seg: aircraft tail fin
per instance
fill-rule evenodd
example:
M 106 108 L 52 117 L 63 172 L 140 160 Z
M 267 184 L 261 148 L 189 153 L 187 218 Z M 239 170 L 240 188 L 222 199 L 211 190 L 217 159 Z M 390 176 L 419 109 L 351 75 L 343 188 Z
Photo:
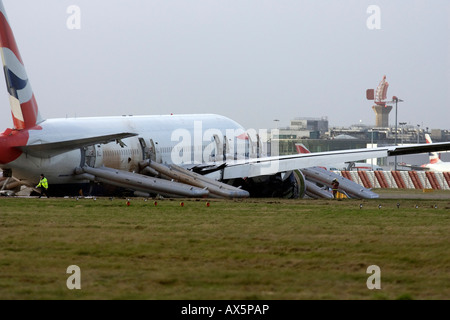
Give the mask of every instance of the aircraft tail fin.
M 429 158 L 430 164 L 433 164 L 441 162 L 440 156 L 441 155 L 436 152 L 433 152 L 429 153 Z M 427 143 L 432 143 L 432 140 L 429 134 L 425 134 L 426 142 Z
M 296 143 L 295 146 L 298 154 L 306 154 L 311 152 L 306 148 L 304 144 L 300 143 Z
M 12 116 L 13 120 L 14 128 L 19 130 L 31 128 L 43 120 L 39 113 L 38 106 L 33 92 L 21 57 L 12 31 L 2 1 L 0 0 L 0 48 L 7 89 L 10 96 L 10 103 Z

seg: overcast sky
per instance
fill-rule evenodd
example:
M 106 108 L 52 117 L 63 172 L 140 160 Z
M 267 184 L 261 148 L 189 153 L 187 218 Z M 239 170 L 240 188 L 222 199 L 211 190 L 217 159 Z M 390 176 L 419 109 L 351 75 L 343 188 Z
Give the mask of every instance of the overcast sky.
M 366 100 L 365 89 L 376 87 L 385 74 L 389 83 L 388 99 L 395 95 L 405 101 L 398 104 L 398 121 L 430 128 L 450 129 L 450 0 L 387 1 L 335 0 L 107 0 L 2 0 L 11 24 L 43 118 L 119 115 L 125 114 L 216 113 L 230 117 L 247 128 L 261 129 L 278 126 L 287 126 L 294 117 L 328 117 L 330 126 L 346 126 L 358 123 L 374 126 L 375 118 L 371 101 Z M 4 88 L 0 97 L 0 129 L 12 126 L 8 96 Z M 68 8 L 74 5 L 80 9 L 79 30 L 74 10 L 67 14 Z M 390 114 L 390 123 L 394 125 L 395 109 Z

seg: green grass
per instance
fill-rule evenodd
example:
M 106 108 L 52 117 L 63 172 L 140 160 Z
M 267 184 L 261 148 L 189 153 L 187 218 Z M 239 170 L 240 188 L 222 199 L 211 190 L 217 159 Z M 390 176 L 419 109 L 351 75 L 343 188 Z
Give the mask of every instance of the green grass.
M 180 207 L 180 200 L 159 200 L 155 207 L 152 200 L 132 199 L 127 207 L 125 199 L 48 199 L 0 198 L 0 299 L 211 299 L 215 300 L 254 299 L 298 300 L 303 299 L 449 299 L 450 292 L 450 200 L 383 199 L 358 201 L 354 200 L 306 200 L 250 199 L 239 201 L 210 200 L 211 207 L 205 206 L 206 200 L 183 200 L 186 206 Z M 72 264 L 81 268 L 81 290 L 70 290 L 66 287 L 67 269 Z M 369 275 L 366 271 L 369 265 L 378 265 L 381 270 L 381 290 L 369 290 L 365 284 Z

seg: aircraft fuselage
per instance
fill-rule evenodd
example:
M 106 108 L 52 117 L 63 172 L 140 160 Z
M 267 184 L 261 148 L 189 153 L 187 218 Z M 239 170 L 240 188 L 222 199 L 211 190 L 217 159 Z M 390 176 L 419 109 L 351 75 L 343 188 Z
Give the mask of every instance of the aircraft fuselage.
M 10 169 L 15 177 L 26 183 L 33 184 L 37 182 L 41 173 L 45 173 L 46 177 L 54 184 L 83 183 L 74 174 L 74 169 L 86 165 L 93 167 L 105 166 L 126 171 L 137 171 L 139 162 L 151 157 L 158 162 L 168 164 L 174 163 L 178 164 L 201 163 L 210 161 L 221 156 L 218 152 L 221 148 L 213 138 L 217 137 L 222 144 L 226 135 L 230 147 L 236 141 L 235 151 L 244 154 L 248 147 L 239 146 L 236 136 L 244 132 L 244 128 L 234 121 L 223 116 L 210 114 L 199 115 L 127 116 L 116 117 L 52 119 L 43 121 L 35 128 L 27 130 L 15 131 L 14 135 L 5 133 L 0 136 L 2 154 L 9 154 L 8 158 L 0 158 L 0 168 L 4 169 Z M 24 145 L 22 140 L 26 139 L 26 145 L 49 144 L 117 133 L 118 132 L 135 132 L 136 136 L 105 144 L 99 143 L 51 156 L 42 155 L 38 156 L 16 150 L 13 145 Z M 249 143 L 245 141 L 240 143 Z

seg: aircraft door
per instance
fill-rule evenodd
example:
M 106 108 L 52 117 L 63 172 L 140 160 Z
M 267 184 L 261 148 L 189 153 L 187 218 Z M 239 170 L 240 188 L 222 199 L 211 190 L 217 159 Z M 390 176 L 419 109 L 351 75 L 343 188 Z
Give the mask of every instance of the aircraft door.
M 210 161 L 219 161 L 223 159 L 223 145 L 220 138 L 217 134 L 215 134 L 213 135 L 214 143 L 214 149 L 211 153 L 210 157 Z
M 160 151 L 158 146 L 156 145 L 159 143 L 153 141 L 153 139 L 150 139 L 149 154 L 149 158 L 153 161 L 157 163 L 162 163 L 162 159 Z
M 84 148 L 84 161 L 82 161 L 82 165 L 86 165 L 90 167 L 95 167 L 96 157 L 96 149 L 95 145 L 93 145 Z
M 95 160 L 95 166 L 98 167 L 102 166 L 103 164 L 103 151 L 102 146 L 103 145 L 99 144 L 95 147 L 95 155 L 96 153 Z
M 231 153 L 230 152 L 230 147 L 227 138 L 226 134 L 225 136 L 224 134 L 222 148 L 223 157 L 223 161 L 226 161 L 227 159 L 227 154 Z
M 139 138 L 139 142 L 142 149 L 143 159 L 143 160 L 150 159 L 151 159 L 151 154 L 150 149 L 147 145 L 144 139 L 143 138 Z
M 257 134 L 256 137 L 257 137 L 256 146 L 256 157 L 259 158 L 261 157 L 261 153 L 263 152 L 263 148 L 261 140 L 259 134 Z

